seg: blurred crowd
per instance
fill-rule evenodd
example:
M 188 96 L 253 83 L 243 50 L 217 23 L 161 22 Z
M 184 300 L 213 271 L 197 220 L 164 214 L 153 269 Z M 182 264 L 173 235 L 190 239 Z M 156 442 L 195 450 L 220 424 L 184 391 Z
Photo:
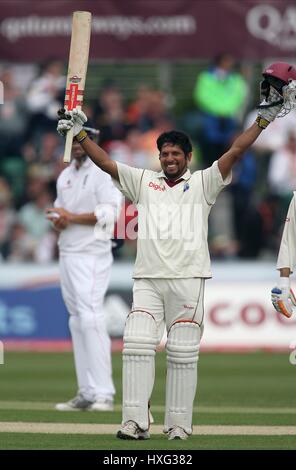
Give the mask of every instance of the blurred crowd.
M 12 65 L 0 67 L 0 77 L 4 91 L 4 100 L 0 107 L 0 260 L 13 262 L 32 261 L 39 263 L 49 262 L 57 258 L 56 240 L 57 236 L 50 223 L 45 217 L 45 210 L 54 202 L 56 179 L 64 167 L 62 160 L 64 143 L 56 131 L 57 111 L 63 104 L 66 77 L 64 64 L 58 61 L 50 61 L 42 66 L 38 72 L 21 78 L 19 70 Z M 156 140 L 160 133 L 175 127 L 188 133 L 194 144 L 194 156 L 191 170 L 206 168 L 224 153 L 239 132 L 254 122 L 259 96 L 259 85 L 254 91 L 243 71 L 229 54 L 221 54 L 204 70 L 197 74 L 196 81 L 192 91 L 192 106 L 180 116 L 174 113 L 173 100 L 167 91 L 140 81 L 132 99 L 127 101 L 120 87 L 120 80 L 105 80 L 98 89 L 96 99 L 86 101 L 84 109 L 89 119 L 89 125 L 100 130 L 99 144 L 109 153 L 111 158 L 133 166 L 158 170 L 159 164 Z M 293 112 L 282 119 L 277 119 L 263 132 L 250 151 L 246 153 L 235 169 L 231 186 L 219 196 L 210 216 L 209 239 L 212 258 L 238 258 L 261 259 L 265 257 L 274 257 L 278 249 L 284 218 L 296 184 L 296 138 L 295 117 Z M 122 258 L 135 256 L 135 240 L 127 240 L 115 256 Z

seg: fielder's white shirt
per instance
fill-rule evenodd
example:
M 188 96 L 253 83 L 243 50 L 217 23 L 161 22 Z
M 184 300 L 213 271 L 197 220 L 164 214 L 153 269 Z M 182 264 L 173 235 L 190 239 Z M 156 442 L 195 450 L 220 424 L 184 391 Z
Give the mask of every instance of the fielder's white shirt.
M 59 176 L 57 182 L 57 198 L 53 206 L 63 208 L 70 212 L 77 214 L 90 213 L 95 212 L 96 207 L 100 204 L 109 204 L 117 209 L 117 214 L 121 205 L 122 197 L 120 193 L 115 187 L 109 175 L 100 169 L 88 158 L 77 171 L 74 160 Z M 60 232 L 58 243 L 59 247 L 60 255 L 70 254 L 91 254 L 99 256 L 110 256 L 110 261 L 112 261 L 111 248 L 111 240 L 98 240 L 95 235 L 94 225 L 70 224 L 67 228 Z
M 296 204 L 296 193 L 295 191 L 289 207 L 282 236 L 280 248 L 278 256 L 277 265 L 277 269 L 288 267 L 290 268 L 291 272 L 293 272 L 296 261 Z
M 218 194 L 231 180 L 231 173 L 224 181 L 218 167 L 219 162 L 215 161 L 212 166 L 204 170 L 191 173 L 189 169 L 182 177 L 185 180 L 170 188 L 165 181 L 165 174 L 131 167 L 117 162 L 120 183 L 115 181 L 115 183 L 122 193 L 136 205 L 138 210 L 138 227 L 137 254 L 133 276 L 135 278 L 185 278 L 200 277 L 207 278 L 211 277 L 210 259 L 207 240 L 208 234 L 208 216 Z

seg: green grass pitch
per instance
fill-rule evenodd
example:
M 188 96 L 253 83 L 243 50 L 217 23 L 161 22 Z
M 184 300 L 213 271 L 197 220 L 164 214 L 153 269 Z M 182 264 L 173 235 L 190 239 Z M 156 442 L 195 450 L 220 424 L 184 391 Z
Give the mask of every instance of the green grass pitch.
M 296 449 L 296 435 L 264 435 L 250 435 L 243 430 L 253 426 L 282 427 L 294 427 L 296 422 L 296 369 L 289 361 L 289 353 L 278 354 L 258 352 L 247 354 L 214 354 L 204 353 L 200 354 L 198 387 L 193 416 L 193 424 L 199 426 L 215 426 L 215 430 L 222 426 L 243 426 L 241 434 L 233 435 L 215 433 L 199 435 L 195 433 L 186 441 L 168 441 L 164 435 L 152 433 L 150 441 L 119 441 L 114 434 L 87 434 L 74 432 L 65 434 L 41 432 L 36 433 L 22 432 L 0 432 L 0 449 L 64 449 L 145 450 L 239 449 Z M 53 409 L 54 403 L 68 399 L 75 395 L 75 377 L 72 355 L 68 353 L 7 353 L 5 355 L 5 363 L 0 366 L 0 428 L 5 423 L 45 423 L 85 424 L 113 424 L 119 426 L 121 419 L 121 353 L 113 353 L 113 373 L 117 391 L 115 412 L 58 412 Z M 156 425 L 162 425 L 164 417 L 165 375 L 165 353 L 157 353 L 156 362 L 156 380 L 151 402 Z

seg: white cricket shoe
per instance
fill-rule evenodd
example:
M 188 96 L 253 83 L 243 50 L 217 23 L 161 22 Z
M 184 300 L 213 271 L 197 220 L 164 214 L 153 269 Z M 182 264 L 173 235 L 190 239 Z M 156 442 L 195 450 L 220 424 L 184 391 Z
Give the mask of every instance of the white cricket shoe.
M 105 398 L 106 399 L 99 399 L 92 403 L 88 409 L 90 411 L 113 411 L 114 409 L 114 407 L 113 400 Z
M 142 440 L 149 439 L 150 435 L 148 431 L 145 431 L 141 429 L 135 421 L 130 420 L 128 421 L 122 425 L 121 429 L 117 432 L 117 438 L 128 440 Z
M 188 436 L 188 435 L 182 427 L 178 426 L 175 426 L 168 430 L 168 440 L 186 440 Z
M 63 403 L 59 403 L 55 405 L 55 409 L 59 411 L 85 411 L 89 409 L 93 402 L 85 399 L 83 396 L 78 394 L 77 396 L 67 402 Z

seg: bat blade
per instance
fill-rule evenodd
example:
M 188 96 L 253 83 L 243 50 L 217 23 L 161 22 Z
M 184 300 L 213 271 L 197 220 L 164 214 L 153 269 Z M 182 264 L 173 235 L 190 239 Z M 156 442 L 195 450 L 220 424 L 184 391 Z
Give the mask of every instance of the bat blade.
M 83 99 L 88 62 L 91 28 L 91 13 L 86 11 L 75 11 L 73 14 L 71 39 L 66 87 L 65 100 L 64 105 L 65 109 L 71 111 L 77 108 L 81 109 L 83 103 Z M 67 132 L 65 148 L 63 160 L 65 163 L 69 163 L 71 159 L 71 152 L 73 137 L 73 130 Z

